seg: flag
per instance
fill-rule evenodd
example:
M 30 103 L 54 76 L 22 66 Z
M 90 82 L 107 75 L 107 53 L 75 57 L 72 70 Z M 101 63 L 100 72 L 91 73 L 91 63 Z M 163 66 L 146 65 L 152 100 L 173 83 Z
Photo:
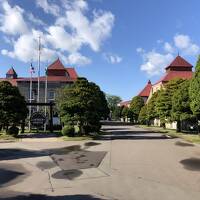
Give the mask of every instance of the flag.
M 32 62 L 30 68 L 30 72 L 31 74 L 36 72 L 35 71 L 35 70 L 33 66 L 32 67 Z

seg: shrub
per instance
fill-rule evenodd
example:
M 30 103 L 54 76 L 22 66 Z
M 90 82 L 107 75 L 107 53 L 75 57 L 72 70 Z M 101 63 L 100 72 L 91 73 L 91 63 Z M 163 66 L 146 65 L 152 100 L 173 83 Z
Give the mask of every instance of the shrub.
M 62 130 L 62 135 L 72 137 L 76 136 L 75 135 L 75 130 L 74 126 L 70 125 L 65 125 Z
M 95 123 L 97 124 L 89 125 L 84 125 L 84 127 L 83 127 L 86 135 L 87 134 L 94 132 L 98 133 L 99 132 L 101 128 L 101 124 L 99 123 Z
M 8 130 L 7 133 L 14 136 L 17 136 L 19 132 L 19 128 L 15 126 L 11 126 Z

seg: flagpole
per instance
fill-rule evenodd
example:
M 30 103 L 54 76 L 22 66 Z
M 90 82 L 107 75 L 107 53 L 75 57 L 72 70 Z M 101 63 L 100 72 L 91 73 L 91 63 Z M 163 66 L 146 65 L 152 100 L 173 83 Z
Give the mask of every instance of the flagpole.
M 40 41 L 40 37 L 39 35 L 38 42 L 38 92 L 37 101 L 39 104 L 40 100 L 40 61 L 41 47 Z M 39 106 L 37 106 L 37 111 L 39 111 Z
M 30 76 L 31 74 L 30 79 L 30 85 L 29 98 L 30 98 L 29 101 L 31 104 L 32 100 L 32 65 L 31 63 Z M 29 133 L 31 130 L 31 123 L 30 121 L 31 117 L 32 107 L 30 104 L 29 108 Z
M 47 67 L 45 70 L 46 79 L 45 80 L 45 103 L 47 103 L 47 90 L 48 84 L 48 80 Z M 45 105 L 45 116 L 47 120 L 47 108 Z M 46 128 L 47 124 L 45 121 L 44 130 L 46 133 Z

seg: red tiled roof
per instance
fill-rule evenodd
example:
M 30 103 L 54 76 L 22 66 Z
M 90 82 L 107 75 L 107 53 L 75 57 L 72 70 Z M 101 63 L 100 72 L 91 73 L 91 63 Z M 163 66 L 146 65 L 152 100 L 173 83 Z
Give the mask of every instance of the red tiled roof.
M 164 75 L 158 82 L 153 85 L 155 85 L 161 82 L 167 82 L 173 79 L 178 78 L 187 79 L 191 79 L 193 75 L 193 72 L 191 71 L 170 71 Z
M 178 55 L 171 63 L 170 65 L 165 68 L 167 69 L 171 67 L 188 67 L 192 68 L 193 66 L 183 58 L 182 57 Z
M 143 97 L 148 97 L 150 94 L 152 86 L 150 79 L 147 84 L 143 90 L 137 95 Z
M 64 70 L 65 68 L 63 64 L 62 63 L 59 58 L 57 60 L 50 65 L 48 66 L 48 70 Z
M 9 75 L 16 75 L 16 73 L 14 69 L 12 68 L 14 67 L 10 68 L 6 74 Z
M 122 106 L 128 107 L 129 104 L 130 106 L 131 100 L 128 101 L 123 101 L 119 103 L 120 108 Z
M 70 78 L 75 79 L 79 78 L 78 77 L 78 76 L 74 68 L 66 68 L 66 70 L 68 73 L 70 77 Z

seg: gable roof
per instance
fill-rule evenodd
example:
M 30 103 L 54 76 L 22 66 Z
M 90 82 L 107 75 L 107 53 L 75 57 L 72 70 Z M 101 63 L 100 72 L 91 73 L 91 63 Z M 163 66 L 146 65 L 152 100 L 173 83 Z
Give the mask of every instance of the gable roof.
M 129 101 L 122 101 L 117 105 L 121 107 L 123 106 L 127 107 L 131 104 L 131 100 L 127 100 Z
M 147 84 L 143 90 L 137 95 L 143 97 L 148 97 L 150 94 L 152 86 L 150 79 Z
M 170 68 L 171 67 L 185 67 L 183 68 L 187 67 L 192 68 L 193 66 L 183 58 L 182 57 L 178 55 L 170 64 L 170 65 L 166 67 L 166 70 Z
M 74 68 L 66 68 L 66 70 L 68 73 L 71 79 L 77 79 L 78 77 L 78 76 Z
M 64 70 L 65 68 L 63 64 L 62 63 L 59 58 L 58 59 L 48 66 L 48 70 Z
M 17 75 L 17 74 L 13 67 L 11 67 L 7 72 L 6 74 L 9 75 Z

